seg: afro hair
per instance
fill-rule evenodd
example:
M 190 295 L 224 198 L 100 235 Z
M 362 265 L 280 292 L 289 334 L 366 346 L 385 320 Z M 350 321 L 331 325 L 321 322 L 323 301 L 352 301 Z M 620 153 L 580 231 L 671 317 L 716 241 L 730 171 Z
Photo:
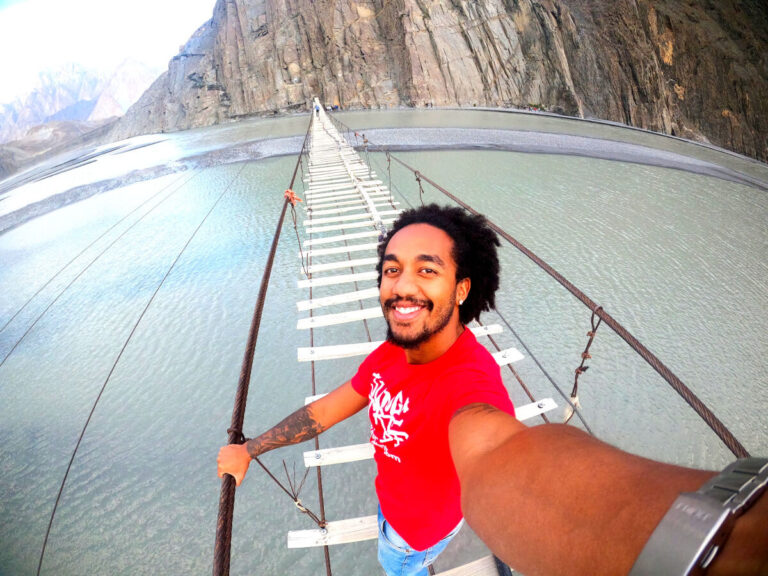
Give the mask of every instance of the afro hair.
M 457 267 L 456 280 L 470 278 L 471 287 L 468 297 L 460 308 L 460 322 L 465 325 L 474 319 L 478 319 L 482 311 L 487 311 L 495 307 L 495 294 L 499 286 L 500 265 L 498 259 L 497 248 L 500 244 L 496 233 L 488 227 L 486 219 L 481 215 L 470 215 L 460 208 L 431 204 L 417 208 L 404 211 L 394 223 L 392 228 L 378 246 L 378 287 L 381 283 L 384 255 L 390 239 L 401 229 L 412 224 L 428 224 L 444 231 L 453 241 L 452 255 Z

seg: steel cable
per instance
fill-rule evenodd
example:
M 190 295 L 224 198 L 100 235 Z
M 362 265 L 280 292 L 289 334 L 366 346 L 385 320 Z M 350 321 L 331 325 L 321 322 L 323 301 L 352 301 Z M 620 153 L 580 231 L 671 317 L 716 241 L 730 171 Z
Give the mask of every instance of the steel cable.
M 38 564 L 37 575 L 39 576 L 41 569 L 47 544 L 54 519 L 67 479 L 76 455 L 88 426 L 100 400 L 123 354 L 150 306 L 164 284 L 166 280 L 193 239 L 223 197 L 229 190 L 244 168 L 243 166 L 215 201 L 205 216 L 196 228 L 174 260 L 140 314 L 116 358 L 99 392 L 82 429 L 70 459 L 60 486 L 48 524 Z
M 562 275 L 492 221 L 487 220 L 489 227 L 519 250 L 559 283 L 607 324 L 620 337 L 669 383 L 672 387 L 707 424 L 731 451 L 738 457 L 748 457 L 749 453 L 730 431 L 698 397 L 665 365 L 614 318 L 566 279 Z M 436 183 L 422 174 L 422 178 L 463 208 L 472 214 L 479 215 L 478 212 Z M 393 155 L 394 160 L 413 172 L 417 171 Z
M 63 266 L 47 281 L 13 314 L 0 329 L 1 334 L 8 326 L 26 307 L 37 296 L 54 280 L 68 267 L 88 250 L 125 220 L 163 192 L 174 185 L 186 175 L 182 173 L 182 176 L 162 188 L 157 192 L 126 214 L 79 252 Z
M 277 247 L 287 208 L 290 203 L 289 199 L 285 197 L 274 235 L 266 266 L 263 274 L 250 327 L 243 359 L 234 403 L 228 442 L 237 443 L 242 437 L 242 430 L 255 351 L 266 295 Z M 229 574 L 232 527 L 234 509 L 235 479 L 227 474 L 222 478 L 220 494 L 213 564 L 213 576 L 225 576 Z M 293 189 L 300 162 L 309 137 L 313 115 L 310 115 L 310 121 L 288 189 Z
M 108 245 L 76 275 L 48 305 L 38 316 L 0 362 L 0 369 L 10 356 L 36 325 L 48 311 L 75 282 L 103 255 L 135 226 L 151 213 L 159 206 L 180 190 L 195 177 L 196 173 L 186 182 L 170 193 L 133 223 Z

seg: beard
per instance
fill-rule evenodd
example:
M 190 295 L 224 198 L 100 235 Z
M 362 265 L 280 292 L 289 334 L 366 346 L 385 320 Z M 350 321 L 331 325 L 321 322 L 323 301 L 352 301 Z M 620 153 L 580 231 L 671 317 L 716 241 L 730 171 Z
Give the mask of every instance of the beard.
M 452 305 L 448 304 L 443 307 L 437 309 L 437 316 L 430 322 L 426 322 L 418 333 L 410 335 L 398 335 L 393 332 L 389 319 L 385 316 L 387 327 L 386 341 L 391 343 L 404 349 L 412 349 L 416 348 L 428 340 L 435 334 L 439 332 L 447 326 L 451 319 L 453 313 L 453 309 Z M 384 307 L 389 309 L 396 301 L 401 303 L 410 302 L 424 306 L 431 313 L 435 308 L 434 302 L 428 300 L 424 301 L 418 301 L 411 299 L 397 299 L 393 298 L 385 302 Z M 448 302 L 455 302 L 455 290 L 453 295 Z

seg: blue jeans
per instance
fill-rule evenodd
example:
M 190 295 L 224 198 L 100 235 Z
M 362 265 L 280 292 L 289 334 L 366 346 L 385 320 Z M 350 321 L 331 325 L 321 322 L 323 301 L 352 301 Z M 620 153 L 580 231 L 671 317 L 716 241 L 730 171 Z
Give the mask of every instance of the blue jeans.
M 378 511 L 378 559 L 388 576 L 428 576 L 427 567 L 433 563 L 437 557 L 445 548 L 451 540 L 459 531 L 463 523 L 463 520 L 444 538 L 431 547 L 423 551 L 414 550 L 389 524 L 384 517 L 379 506 Z

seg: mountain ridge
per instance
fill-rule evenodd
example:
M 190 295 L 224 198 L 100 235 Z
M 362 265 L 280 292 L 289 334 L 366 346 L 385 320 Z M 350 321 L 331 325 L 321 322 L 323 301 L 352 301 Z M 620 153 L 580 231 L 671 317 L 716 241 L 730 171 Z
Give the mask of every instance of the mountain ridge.
M 768 8 L 754 0 L 743 0 L 725 5 L 709 0 L 617 0 L 608 4 L 577 0 L 374 0 L 369 2 L 312 0 L 217 0 L 212 18 L 197 30 L 168 67 L 112 130 L 114 138 L 204 126 L 252 115 L 269 115 L 309 109 L 313 94 L 327 104 L 349 109 L 438 106 L 525 107 L 532 104 L 565 115 L 609 120 L 718 145 L 766 162 L 768 155 Z

